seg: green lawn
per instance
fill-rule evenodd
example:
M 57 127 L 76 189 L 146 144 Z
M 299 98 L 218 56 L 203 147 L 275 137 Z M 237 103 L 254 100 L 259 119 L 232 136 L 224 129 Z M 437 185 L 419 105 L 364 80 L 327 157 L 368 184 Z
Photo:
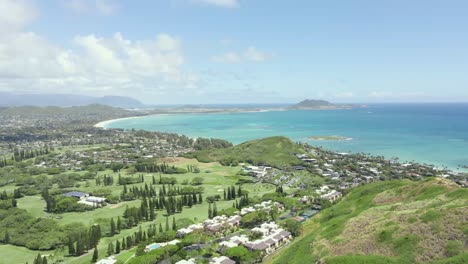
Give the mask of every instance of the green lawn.
M 18 202 L 17 207 L 19 208 L 28 210 L 33 216 L 38 217 L 45 217 L 49 214 L 44 211 L 45 207 L 45 202 L 42 198 L 41 196 L 25 196 L 25 197 L 18 199 Z
M 123 251 L 115 258 L 123 263 L 124 263 L 134 255 L 136 251 L 136 248 L 133 248 L 133 249 L 125 251 Z
M 114 205 L 110 204 L 104 207 L 91 211 L 76 213 L 50 214 L 44 212 L 45 203 L 40 195 L 29 196 L 18 199 L 18 207 L 28 210 L 32 214 L 37 217 L 52 217 L 62 225 L 79 222 L 89 225 L 96 223 L 106 225 L 110 222 L 110 218 L 116 218 L 123 215 L 126 205 L 131 206 L 140 206 L 140 200 L 125 202 Z M 195 177 L 201 177 L 205 179 L 201 186 L 204 188 L 203 198 L 217 194 L 222 197 L 224 188 L 233 185 L 242 177 L 249 178 L 249 177 L 236 175 L 241 170 L 241 166 L 228 167 L 222 166 L 218 163 L 202 163 L 192 159 L 178 158 L 168 164 L 183 168 L 189 165 L 194 165 L 200 168 L 201 173 L 190 173 L 182 174 L 162 175 L 162 177 L 173 177 L 177 178 L 179 187 L 184 180 L 191 180 Z M 120 195 L 124 187 L 118 185 L 118 174 L 108 170 L 99 173 L 99 175 L 113 175 L 115 184 L 112 186 L 96 186 L 95 180 L 80 182 L 80 187 L 70 189 L 91 193 L 98 189 L 106 189 L 111 190 L 114 195 Z M 191 208 L 184 207 L 183 212 L 175 215 L 176 220 L 182 218 L 188 218 L 196 222 L 200 222 L 208 218 L 208 203 L 204 203 L 195 205 Z M 98 246 L 99 258 L 105 258 L 108 243 L 114 242 L 134 233 L 140 227 L 138 226 L 131 229 L 125 230 L 111 238 L 106 237 L 102 238 Z M 243 189 L 249 191 L 249 197 L 261 196 L 266 193 L 274 191 L 275 187 L 270 184 L 244 184 Z M 8 263 L 21 263 L 27 261 L 32 262 L 33 258 L 37 255 L 36 251 L 28 250 L 24 248 L 12 247 L 18 250 L 10 253 L 22 261 Z M 65 252 L 56 252 L 56 258 L 64 258 L 65 263 L 80 264 L 90 263 L 92 255 L 92 251 L 82 256 L 70 258 L 63 256 Z M 143 222 L 141 225 L 144 231 L 152 224 L 159 225 L 160 222 L 164 227 L 166 219 L 165 215 L 166 210 L 157 211 L 156 220 L 151 222 Z M 159 174 L 153 173 L 144 173 L 145 183 L 135 184 L 134 186 L 142 186 L 146 183 L 151 185 L 153 174 L 158 181 L 159 179 Z M 233 201 L 218 201 L 217 204 L 218 211 L 227 208 L 232 207 Z M 117 257 L 121 260 L 128 259 L 134 252 L 132 250 L 125 251 Z M 0 254 L 10 255 L 9 250 L 0 249 Z M 121 176 L 128 176 L 126 170 L 121 171 Z M 23 250 L 29 254 L 22 254 L 18 252 Z M 157 191 L 161 185 L 155 185 Z M 171 224 L 173 215 L 169 217 Z M 57 189 L 56 185 L 53 189 Z
M 27 249 L 28 248 L 14 246 L 10 245 L 0 245 L 0 264 L 19 264 L 29 262 L 29 263 L 33 263 L 34 258 L 36 257 L 39 251 L 35 251 Z M 41 251 L 40 253 L 43 255 L 48 255 L 52 253 L 54 251 Z

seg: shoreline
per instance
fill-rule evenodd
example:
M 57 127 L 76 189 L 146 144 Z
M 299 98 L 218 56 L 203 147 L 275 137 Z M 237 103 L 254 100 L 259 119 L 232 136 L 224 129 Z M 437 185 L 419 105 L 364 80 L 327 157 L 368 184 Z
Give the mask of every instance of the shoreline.
M 127 117 L 119 118 L 115 119 L 105 120 L 93 125 L 93 127 L 104 129 L 120 129 L 117 127 L 113 128 L 107 127 L 115 122 L 125 120 L 129 120 L 139 118 L 143 118 L 153 116 L 166 116 L 170 115 L 195 114 L 218 114 L 241 113 L 249 113 L 274 112 L 287 111 L 291 109 L 281 109 L 277 108 L 275 109 L 243 109 L 242 111 L 239 109 L 228 111 L 225 109 L 217 111 L 197 111 L 166 112 L 154 113 L 143 115 Z M 415 162 L 415 163 L 428 165 L 438 169 L 447 169 L 453 172 L 468 172 L 468 168 L 458 165 L 459 166 L 443 164 L 438 162 L 431 163 L 433 162 L 426 160 L 417 160 L 410 158 L 408 158 L 399 162 L 404 163 L 403 161 L 410 162 Z M 335 141 L 336 142 L 348 142 L 354 139 L 350 137 L 343 137 L 339 139 L 324 139 L 330 136 L 310 136 L 305 138 L 307 142 L 316 142 L 320 144 L 319 142 Z M 338 153 L 338 151 L 326 148 L 329 150 Z M 374 153 L 373 155 L 382 155 Z M 386 158 L 390 159 L 390 155 Z
M 109 129 L 105 126 L 112 123 L 116 121 L 126 120 L 139 118 L 148 116 L 146 115 L 142 116 L 137 116 L 121 118 L 113 119 L 102 121 L 94 125 L 93 126 L 93 127 L 105 129 Z
M 261 108 L 249 109 L 236 108 L 230 109 L 199 109 L 192 111 L 188 109 L 179 111 L 165 111 L 143 114 L 143 115 L 128 117 L 105 120 L 93 125 L 93 127 L 107 129 L 106 125 L 110 124 L 116 121 L 152 116 L 167 115 L 192 114 L 218 114 L 241 113 L 258 113 L 271 112 L 294 111 L 320 111 L 343 110 L 349 110 L 355 108 L 343 108 L 339 107 L 333 108 L 302 108 L 292 109 L 284 107 L 277 108 L 273 108 L 259 109 Z M 156 110 L 161 110 L 160 108 Z
M 279 111 L 277 112 L 284 111 L 292 110 L 294 109 L 278 108 L 274 108 L 270 109 L 219 109 L 195 111 L 182 111 L 178 112 L 178 111 L 154 113 L 147 114 L 136 116 L 126 117 L 107 120 L 102 121 L 94 125 L 92 127 L 107 129 L 109 129 L 105 126 L 117 121 L 134 119 L 153 116 L 169 115 L 190 114 L 218 114 L 241 113 L 255 113 L 272 112 Z

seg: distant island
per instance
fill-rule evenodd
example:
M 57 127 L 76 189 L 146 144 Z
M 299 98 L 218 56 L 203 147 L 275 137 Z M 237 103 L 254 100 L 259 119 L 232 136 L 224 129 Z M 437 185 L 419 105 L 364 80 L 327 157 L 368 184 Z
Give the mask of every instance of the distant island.
M 319 110 L 340 109 L 349 109 L 354 107 L 356 106 L 348 105 L 339 105 L 323 100 L 317 100 L 307 99 L 289 107 L 288 109 L 299 110 Z
M 349 137 L 335 136 L 311 136 L 307 138 L 310 140 L 327 140 L 340 141 L 347 140 L 351 140 L 353 139 Z

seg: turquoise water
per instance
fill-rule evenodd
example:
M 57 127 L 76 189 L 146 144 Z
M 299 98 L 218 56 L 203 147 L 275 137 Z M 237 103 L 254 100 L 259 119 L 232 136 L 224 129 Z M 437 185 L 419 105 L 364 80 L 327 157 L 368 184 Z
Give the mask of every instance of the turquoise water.
M 109 128 L 140 129 L 155 131 L 175 132 L 193 137 L 213 137 L 226 139 L 236 144 L 253 139 L 277 135 L 287 136 L 296 141 L 308 142 L 313 145 L 322 146 L 330 150 L 346 152 L 361 152 L 388 157 L 398 157 L 402 161 L 414 161 L 457 169 L 458 165 L 468 165 L 468 104 L 378 104 L 364 108 L 348 110 L 310 111 L 299 110 L 243 113 L 154 115 L 140 118 L 113 121 L 105 126 Z M 307 136 L 317 136 L 334 135 L 353 138 L 348 141 L 324 141 L 308 140 Z

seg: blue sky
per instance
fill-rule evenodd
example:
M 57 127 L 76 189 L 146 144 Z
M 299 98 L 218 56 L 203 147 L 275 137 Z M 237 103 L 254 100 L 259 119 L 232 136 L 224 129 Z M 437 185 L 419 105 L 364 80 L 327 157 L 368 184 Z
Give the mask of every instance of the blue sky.
M 336 102 L 401 102 L 468 101 L 468 1 L 399 0 L 385 1 L 343 1 L 209 0 L 168 0 L 144 1 L 114 0 L 82 0 L 28 1 L 0 0 L 0 58 L 0 91 L 13 91 L 19 93 L 69 93 L 99 95 L 120 95 L 131 96 L 150 104 L 175 103 L 265 103 L 293 102 L 307 98 L 324 99 Z

